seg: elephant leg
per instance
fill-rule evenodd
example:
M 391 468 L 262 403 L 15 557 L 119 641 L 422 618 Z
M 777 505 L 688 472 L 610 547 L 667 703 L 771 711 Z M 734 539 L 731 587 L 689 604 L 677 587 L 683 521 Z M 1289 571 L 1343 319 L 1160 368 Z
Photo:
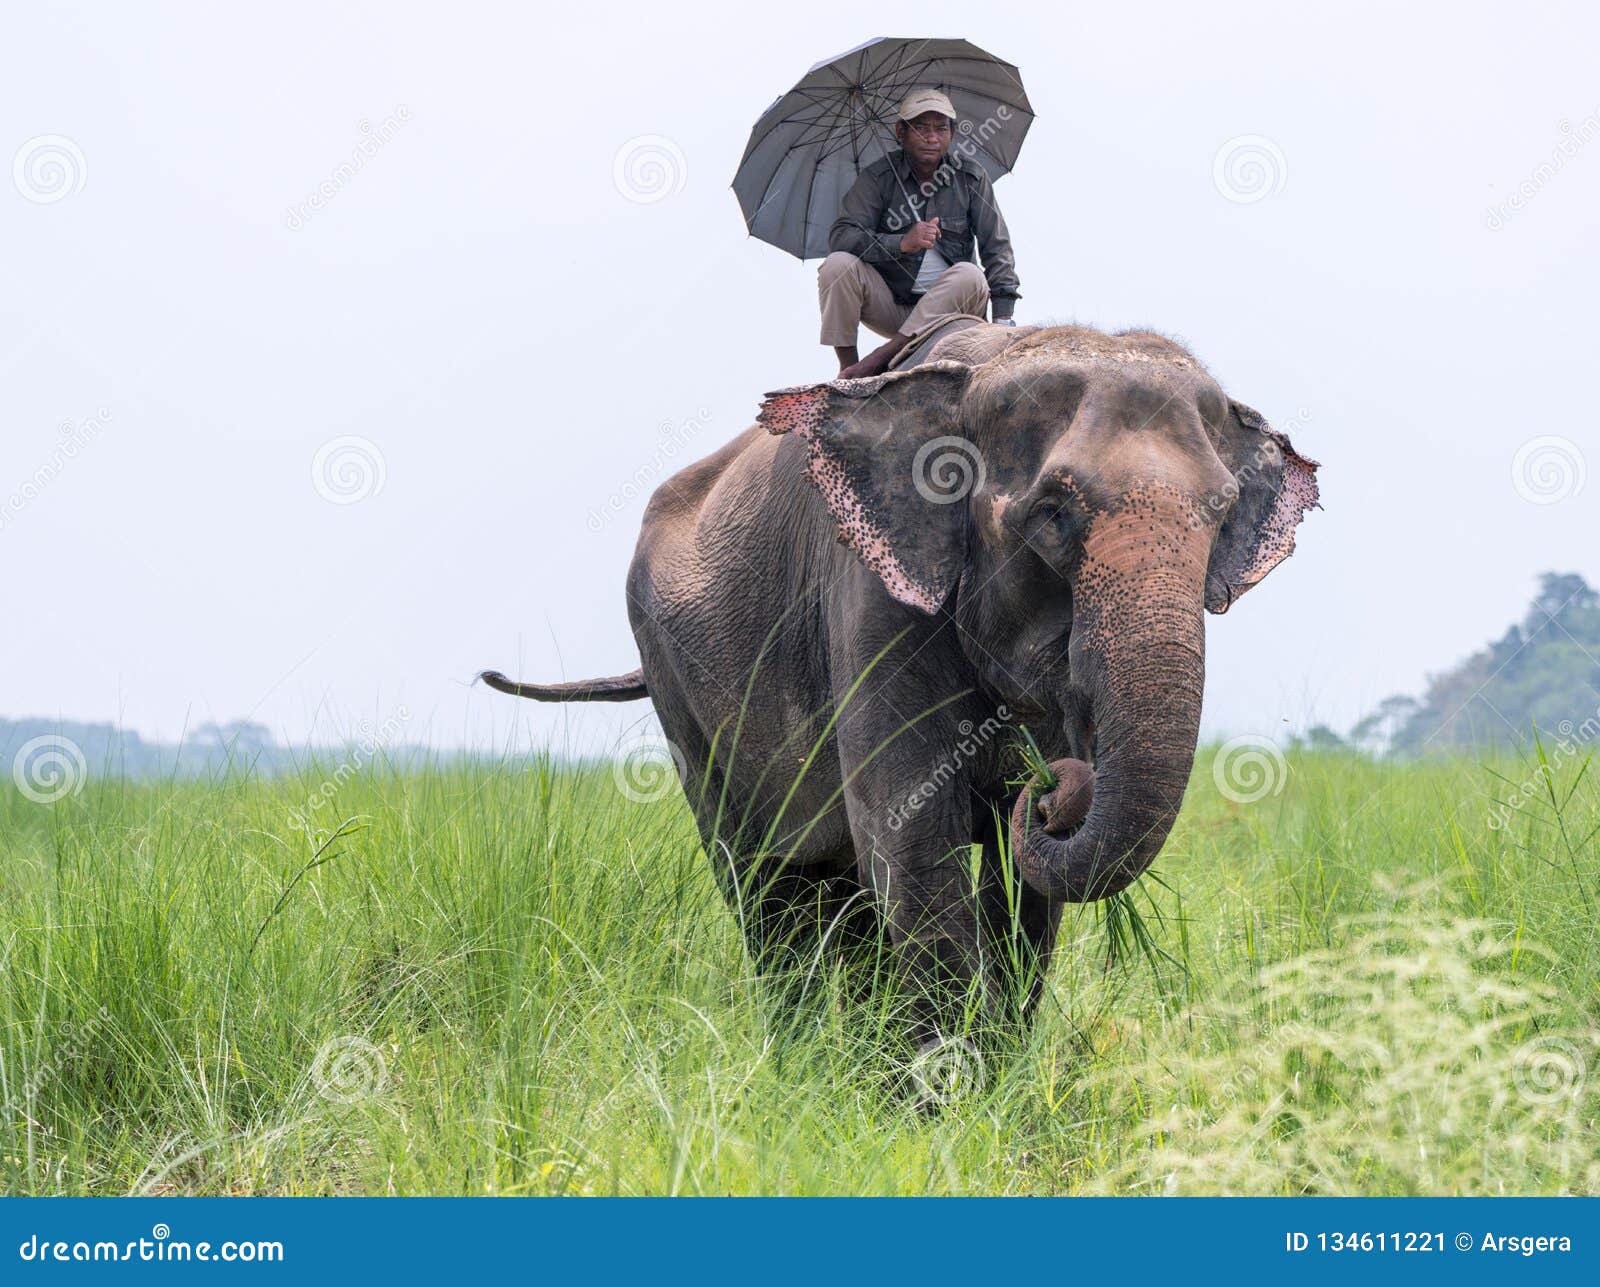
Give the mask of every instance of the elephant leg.
M 682 755 L 685 772 L 684 789 L 719 887 L 740 928 L 756 972 L 784 999 L 796 1003 L 805 991 L 839 964 L 849 965 L 853 990 L 859 991 L 884 938 L 877 906 L 858 880 L 856 856 L 842 818 L 831 824 L 825 810 L 817 817 L 800 804 L 786 828 L 778 811 L 789 784 L 776 773 L 757 774 L 753 792 L 748 779 L 742 787 L 729 782 L 729 770 L 713 755 L 711 740 L 691 721 L 664 709 L 660 714 L 664 730 Z M 781 850 L 799 833 L 806 849 L 798 856 Z M 786 763 L 787 741 L 771 763 Z M 802 755 L 809 744 L 804 743 L 790 754 Z
M 979 949 L 980 941 L 972 864 L 971 821 L 964 788 L 953 788 L 909 818 L 895 812 L 889 799 L 876 798 L 872 776 L 863 772 L 845 791 L 863 884 L 870 888 L 887 926 L 894 953 L 894 976 L 910 1004 L 912 1040 L 920 1047 L 969 1030 L 975 1017 L 990 1007 Z
M 856 878 L 854 853 L 840 855 L 834 862 L 818 865 L 790 865 L 775 857 L 750 858 L 721 847 L 712 853 L 720 888 L 741 930 L 752 964 L 780 1009 L 793 1010 L 813 988 L 843 966 L 849 997 L 858 998 L 869 986 L 883 931 L 876 904 Z

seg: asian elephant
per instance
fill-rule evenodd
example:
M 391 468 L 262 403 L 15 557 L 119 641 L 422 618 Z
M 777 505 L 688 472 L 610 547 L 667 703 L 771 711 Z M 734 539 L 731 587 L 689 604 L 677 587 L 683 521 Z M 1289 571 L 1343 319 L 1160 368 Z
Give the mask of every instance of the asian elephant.
M 652 699 L 714 866 L 759 969 L 811 968 L 834 943 L 890 943 L 917 1042 L 936 1048 L 974 1010 L 1011 1023 L 1036 1000 L 1064 903 L 1105 898 L 1123 889 L 1153 862 L 1177 816 L 1196 749 L 1204 672 L 1205 612 L 1221 613 L 1293 550 L 1297 523 L 1318 501 L 1316 467 L 1250 408 L 1230 399 L 1184 347 L 1154 332 L 980 325 L 923 346 L 919 364 L 864 380 L 836 380 L 767 394 L 755 425 L 654 492 L 627 580 L 628 607 L 643 669 L 617 678 L 540 687 L 484 672 L 493 688 L 540 701 Z M 1052 795 L 1017 789 L 1023 726 L 1060 777 Z

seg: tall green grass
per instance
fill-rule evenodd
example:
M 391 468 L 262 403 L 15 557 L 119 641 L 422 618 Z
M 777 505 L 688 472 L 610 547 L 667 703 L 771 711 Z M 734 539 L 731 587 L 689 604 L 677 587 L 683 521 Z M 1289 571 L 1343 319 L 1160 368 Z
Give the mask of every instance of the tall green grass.
M 1581 765 L 1507 759 L 1397 765 L 1338 755 L 1290 755 L 1273 791 L 1244 804 L 1221 795 L 1207 752 L 1157 872 L 1115 905 L 1069 908 L 1043 1009 L 1025 1047 L 940 1114 L 919 1113 L 907 1092 L 893 1009 L 822 973 L 821 998 L 795 1021 L 779 1020 L 754 980 L 679 793 L 642 805 L 620 793 L 609 766 L 365 767 L 297 825 L 327 770 L 310 765 L 298 779 L 135 785 L 103 778 L 48 806 L 0 787 L 0 1181 L 9 1193 L 346 1193 L 577 1194 L 1245 1192 L 1256 1193 L 1600 1193 L 1600 930 L 1594 914 L 1600 791 Z

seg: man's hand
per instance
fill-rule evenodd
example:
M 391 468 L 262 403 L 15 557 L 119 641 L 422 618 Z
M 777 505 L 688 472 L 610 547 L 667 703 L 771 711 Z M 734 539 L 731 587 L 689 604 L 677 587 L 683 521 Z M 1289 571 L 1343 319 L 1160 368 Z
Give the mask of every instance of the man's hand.
M 916 222 L 901 240 L 901 250 L 905 253 L 915 253 L 932 248 L 937 242 L 939 235 L 939 219 L 936 215 L 932 220 Z

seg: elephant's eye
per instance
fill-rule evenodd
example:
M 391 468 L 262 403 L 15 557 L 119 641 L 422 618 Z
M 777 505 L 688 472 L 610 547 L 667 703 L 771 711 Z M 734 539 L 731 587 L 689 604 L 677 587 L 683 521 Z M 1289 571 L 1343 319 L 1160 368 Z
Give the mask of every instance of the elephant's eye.
M 1054 567 L 1074 545 L 1077 535 L 1077 522 L 1071 511 L 1070 499 L 1064 492 L 1053 489 L 1043 495 L 1030 507 L 1022 527 L 1022 537 L 1032 549 Z

